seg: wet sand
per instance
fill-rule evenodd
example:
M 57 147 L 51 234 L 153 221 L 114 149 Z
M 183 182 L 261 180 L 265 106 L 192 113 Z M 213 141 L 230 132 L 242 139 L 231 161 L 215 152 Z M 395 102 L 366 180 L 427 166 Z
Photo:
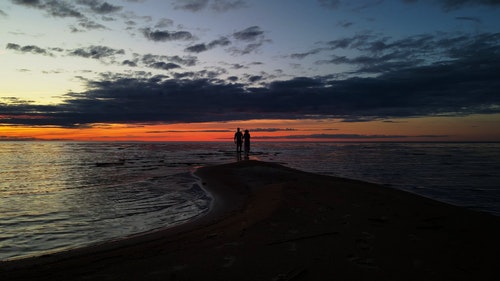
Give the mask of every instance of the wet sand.
M 491 280 L 500 274 L 500 217 L 448 205 L 408 193 L 369 183 L 302 172 L 271 163 L 255 161 L 242 161 L 237 163 L 202 168 L 196 172 L 202 179 L 204 186 L 215 198 L 210 213 L 188 224 L 101 245 L 22 260 L 0 263 L 0 280 Z

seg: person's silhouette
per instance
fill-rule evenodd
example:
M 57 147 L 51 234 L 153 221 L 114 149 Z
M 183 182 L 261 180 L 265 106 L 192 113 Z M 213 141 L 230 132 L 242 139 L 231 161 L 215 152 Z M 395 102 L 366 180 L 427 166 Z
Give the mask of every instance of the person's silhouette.
M 243 135 L 239 128 L 237 128 L 237 131 L 234 136 L 234 141 L 236 145 L 236 150 L 237 152 L 241 152 L 242 151 Z
M 250 151 L 250 135 L 249 130 L 245 130 L 245 132 L 243 136 L 244 144 L 244 150 L 247 157 Z

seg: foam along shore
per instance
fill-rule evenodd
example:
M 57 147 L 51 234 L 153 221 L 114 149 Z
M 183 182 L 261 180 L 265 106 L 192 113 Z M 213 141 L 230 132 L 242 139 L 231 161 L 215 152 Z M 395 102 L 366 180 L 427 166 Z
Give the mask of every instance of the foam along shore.
M 256 161 L 243 161 L 235 163 L 201 168 L 196 172 L 215 199 L 210 212 L 197 220 L 180 226 L 101 245 L 33 258 L 0 263 L 0 280 L 488 280 L 499 275 L 500 254 L 500 217 L 452 206 L 408 193 L 369 183 L 302 172 L 276 164 Z

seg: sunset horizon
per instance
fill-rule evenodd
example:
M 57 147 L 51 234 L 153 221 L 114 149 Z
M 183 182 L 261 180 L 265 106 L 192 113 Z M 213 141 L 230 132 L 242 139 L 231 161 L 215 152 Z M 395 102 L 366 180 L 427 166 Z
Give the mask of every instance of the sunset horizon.
M 319 0 L 306 2 L 221 0 L 158 1 L 152 0 L 81 0 L 75 1 L 11 0 L 0 3 L 0 29 L 3 38 L 0 48 L 0 140 L 131 141 L 230 141 L 237 127 L 250 129 L 254 141 L 305 141 L 500 142 L 500 76 L 500 35 L 497 3 L 480 1 L 395 1 L 391 2 Z
M 497 274 L 500 228 L 500 0 L 1 0 L 0 11 L 0 280 L 304 280 L 489 280 Z

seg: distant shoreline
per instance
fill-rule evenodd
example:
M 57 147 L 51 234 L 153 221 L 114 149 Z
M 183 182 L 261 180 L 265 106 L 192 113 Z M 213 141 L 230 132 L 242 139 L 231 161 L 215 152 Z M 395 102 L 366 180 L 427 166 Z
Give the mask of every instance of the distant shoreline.
M 500 141 L 399 141 L 389 140 L 391 141 L 357 140 L 350 141 L 342 140 L 323 140 L 319 139 L 317 140 L 313 139 L 309 140 L 298 140 L 283 138 L 277 138 L 272 140 L 264 138 L 254 137 L 252 142 L 259 143 L 274 143 L 286 141 L 296 143 L 336 143 L 345 144 L 354 143 L 352 144 L 373 143 L 377 144 L 380 143 L 399 143 L 403 144 L 408 143 L 413 143 L 417 144 L 422 143 L 437 144 L 441 143 L 446 144 L 446 143 L 455 144 L 482 144 L 480 143 L 489 144 L 498 144 Z M 149 140 L 145 141 L 133 140 L 111 140 L 107 141 L 103 140 L 75 140 L 67 139 L 69 140 L 53 139 L 2 139 L 0 137 L 0 142 L 51 142 L 84 143 L 226 143 L 230 146 L 232 146 L 232 139 L 228 138 L 223 140 L 203 141 L 153 141 Z

